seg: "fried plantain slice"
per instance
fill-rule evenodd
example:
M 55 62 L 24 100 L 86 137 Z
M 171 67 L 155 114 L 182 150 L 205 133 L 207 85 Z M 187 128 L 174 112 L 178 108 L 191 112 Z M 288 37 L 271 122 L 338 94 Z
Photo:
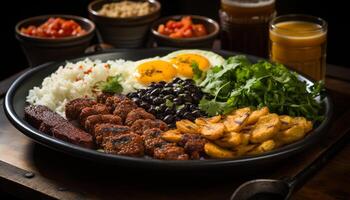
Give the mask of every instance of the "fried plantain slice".
M 161 133 L 161 138 L 165 140 L 165 141 L 172 142 L 177 142 L 181 141 L 182 137 L 182 135 L 180 131 L 176 129 L 171 129 L 173 130 L 169 130 L 165 132 Z
M 250 113 L 251 112 L 249 107 L 245 107 L 247 108 L 242 108 L 237 110 L 233 112 L 233 115 L 228 115 L 223 122 L 225 126 L 225 131 L 228 132 L 239 132 L 245 125 Z
M 279 115 L 280 122 L 281 120 L 281 125 L 280 129 L 283 130 L 285 130 L 293 126 L 293 118 L 287 115 L 281 115 L 280 117 Z
M 204 147 L 204 150 L 207 155 L 213 158 L 233 158 L 235 157 L 235 153 L 232 151 L 222 148 L 217 145 L 214 144 L 210 142 L 208 143 L 206 143 Z
M 262 153 L 267 152 L 273 150 L 276 146 L 275 141 L 271 139 L 266 141 L 265 141 L 258 146 L 254 149 L 253 150 L 248 152 L 247 154 L 249 155 L 253 155 Z
M 268 107 L 263 107 L 259 109 L 252 112 L 249 116 L 247 120 L 247 123 L 245 124 L 255 124 L 258 120 L 261 117 L 268 114 L 269 112 L 269 111 Z
M 244 136 L 242 134 L 235 132 L 230 132 L 225 134 L 223 134 L 225 135 L 221 138 L 215 141 L 216 144 L 222 147 L 227 148 L 233 148 L 241 144 Z
M 201 131 L 200 132 L 202 135 L 204 137 L 211 140 L 215 140 L 223 136 L 225 128 L 224 124 L 222 123 L 208 123 L 201 127 Z
M 242 156 L 247 154 L 247 152 L 248 152 L 254 149 L 254 147 L 255 149 L 257 145 L 255 144 L 251 144 L 249 145 L 240 145 L 234 148 L 234 152 L 235 152 L 237 156 Z
M 296 117 L 292 119 L 293 123 L 293 124 L 298 125 L 299 125 L 303 126 L 304 130 L 306 133 L 312 130 L 313 126 L 312 122 L 307 120 L 305 119 L 307 118 L 301 117 Z
M 269 114 L 259 118 L 258 122 L 257 122 L 255 127 L 252 132 L 251 135 L 250 141 L 253 143 L 261 143 L 265 141 L 270 139 L 275 136 L 275 134 L 279 131 L 281 124 L 281 123 L 277 114 Z
M 177 129 L 182 133 L 187 134 L 185 133 L 194 134 L 198 134 L 200 133 L 200 129 L 199 126 L 192 122 L 188 120 L 179 120 L 181 121 L 177 121 L 176 124 Z
M 278 132 L 275 137 L 276 141 L 277 141 L 283 144 L 288 144 L 292 143 L 301 139 L 305 136 L 306 133 L 304 128 L 302 125 L 298 124 L 299 125 L 295 125 L 288 129 Z
M 221 119 L 221 115 L 216 115 L 218 116 L 214 116 L 210 118 L 199 118 L 195 119 L 195 124 L 199 125 L 197 126 L 202 126 L 208 123 L 218 123 Z

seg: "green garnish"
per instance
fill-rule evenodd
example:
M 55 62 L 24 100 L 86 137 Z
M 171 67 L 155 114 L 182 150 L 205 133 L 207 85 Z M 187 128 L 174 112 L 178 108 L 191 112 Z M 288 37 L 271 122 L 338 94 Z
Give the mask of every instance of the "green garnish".
M 167 99 L 166 98 L 165 104 L 166 106 L 171 108 L 171 106 L 172 108 L 174 104 L 171 100 Z
M 273 64 L 266 61 L 260 61 L 254 64 L 250 63 L 248 59 L 244 56 L 235 56 L 230 58 L 221 66 L 215 66 L 208 71 L 205 79 L 200 84 L 204 93 L 205 92 L 215 97 L 211 100 L 202 100 L 199 105 L 201 109 L 211 116 L 228 112 L 234 109 L 247 106 L 259 108 L 266 106 L 273 112 L 280 114 L 285 114 L 293 116 L 303 116 L 314 121 L 323 120 L 320 114 L 321 104 L 314 99 L 320 95 L 324 89 L 322 82 L 316 83 L 313 87 L 308 87 L 306 83 L 297 78 L 298 74 L 289 70 L 281 64 Z
M 216 99 L 210 100 L 204 98 L 200 101 L 199 106 L 200 110 L 202 110 L 206 112 L 209 116 L 213 116 L 221 114 L 226 114 L 230 112 L 234 108 L 230 108 L 225 102 L 219 102 L 214 100 Z
M 205 77 L 205 72 L 201 71 L 199 67 L 197 62 L 192 62 L 191 67 L 192 67 L 193 75 L 192 79 L 197 83 L 201 82 Z
M 99 89 L 100 88 L 102 92 L 113 93 L 121 93 L 123 90 L 123 88 L 121 84 L 119 83 L 122 81 L 122 77 L 121 75 L 117 75 L 115 76 L 109 76 L 105 82 L 101 82 L 99 85 Z

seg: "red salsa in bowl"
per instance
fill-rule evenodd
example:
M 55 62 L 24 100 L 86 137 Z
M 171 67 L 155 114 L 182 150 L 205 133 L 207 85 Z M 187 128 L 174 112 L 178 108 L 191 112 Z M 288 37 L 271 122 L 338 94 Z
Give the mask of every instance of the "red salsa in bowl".
M 76 36 L 80 36 L 86 33 L 86 31 L 75 21 L 71 19 L 67 20 L 59 17 L 56 18 L 52 17 L 42 24 L 38 26 L 31 25 L 27 27 L 22 27 L 20 31 L 22 33 L 30 36 L 46 38 L 60 38 Z

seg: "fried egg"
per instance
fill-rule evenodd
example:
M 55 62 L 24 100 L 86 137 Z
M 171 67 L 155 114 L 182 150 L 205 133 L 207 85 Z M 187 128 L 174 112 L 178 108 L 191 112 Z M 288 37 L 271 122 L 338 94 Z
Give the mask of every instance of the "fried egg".
M 147 85 L 153 82 L 157 82 L 162 81 L 169 82 L 176 77 L 187 78 L 193 78 L 193 65 L 196 64 L 201 71 L 207 71 L 211 67 L 223 64 L 225 60 L 219 55 L 209 51 L 199 50 L 194 49 L 192 50 L 188 50 L 183 50 L 175 51 L 163 57 L 157 57 L 145 59 L 134 62 L 134 66 L 132 70 L 135 70 L 134 76 L 141 85 Z
M 136 62 L 136 71 L 135 76 L 139 83 L 146 85 L 147 85 L 153 82 L 158 82 L 163 81 L 168 82 L 172 80 L 176 75 L 177 73 L 175 68 L 171 63 L 156 57 L 157 58 L 153 58 L 141 60 Z
M 192 78 L 193 76 L 193 66 L 194 64 L 198 66 L 198 68 L 202 71 L 207 71 L 209 68 L 214 66 L 223 64 L 226 61 L 221 56 L 212 52 L 208 51 L 193 49 L 189 49 L 187 50 L 183 50 L 175 51 L 160 59 L 165 60 L 171 63 L 175 67 L 177 72 L 177 76 L 187 78 Z

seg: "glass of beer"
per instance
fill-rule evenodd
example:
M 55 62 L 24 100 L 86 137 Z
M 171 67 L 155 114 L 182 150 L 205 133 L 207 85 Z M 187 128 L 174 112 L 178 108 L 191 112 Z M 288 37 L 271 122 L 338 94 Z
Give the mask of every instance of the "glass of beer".
M 322 80 L 325 78 L 326 60 L 327 23 L 320 18 L 306 15 L 285 15 L 274 18 L 270 23 L 269 34 L 270 37 L 269 48 L 270 59 L 275 62 L 287 65 L 297 71 L 307 75 L 316 80 Z
M 264 57 L 268 57 L 268 46 L 269 24 L 270 20 L 275 17 L 276 13 L 275 8 L 275 0 L 221 0 L 221 8 L 219 12 L 221 28 L 221 44 L 223 49 L 236 51 L 254 55 Z

